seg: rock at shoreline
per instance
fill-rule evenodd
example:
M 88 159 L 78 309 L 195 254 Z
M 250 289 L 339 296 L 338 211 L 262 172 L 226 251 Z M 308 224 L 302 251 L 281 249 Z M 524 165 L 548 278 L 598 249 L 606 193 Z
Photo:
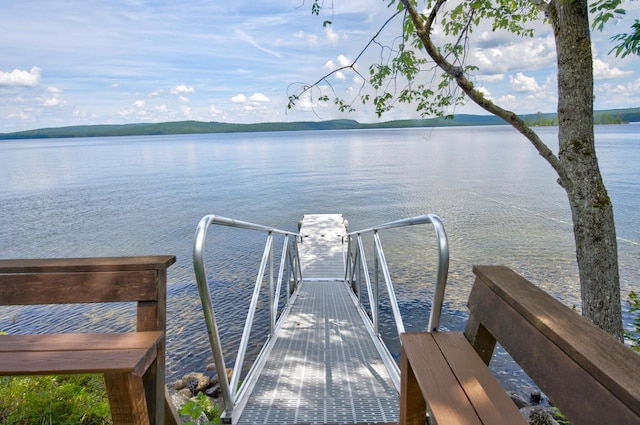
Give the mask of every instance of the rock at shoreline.
M 201 391 L 210 397 L 215 398 L 220 397 L 220 388 L 218 376 L 217 374 L 212 377 L 198 372 L 193 372 L 183 376 L 182 378 L 177 380 L 168 387 L 179 392 L 189 397 L 197 395 Z M 233 372 L 233 369 L 226 369 L 227 381 L 229 381 Z
M 531 406 L 529 407 L 525 407 L 520 410 L 527 420 L 530 425 L 559 425 L 557 421 L 553 417 L 551 413 L 545 408 L 541 406 Z

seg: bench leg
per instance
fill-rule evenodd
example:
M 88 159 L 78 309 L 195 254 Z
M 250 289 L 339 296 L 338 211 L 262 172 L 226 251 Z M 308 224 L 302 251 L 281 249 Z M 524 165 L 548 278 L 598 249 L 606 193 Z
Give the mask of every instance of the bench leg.
M 497 342 L 491 333 L 487 330 L 472 312 L 469 317 L 465 327 L 464 334 L 467 339 L 484 362 L 487 365 L 489 365 Z
M 423 396 L 412 368 L 403 349 L 401 351 L 401 389 L 400 412 L 400 425 L 424 425 L 426 422 L 426 403 Z
M 114 425 L 150 425 L 144 387 L 142 378 L 129 373 L 106 373 L 105 380 L 111 411 L 112 419 Z

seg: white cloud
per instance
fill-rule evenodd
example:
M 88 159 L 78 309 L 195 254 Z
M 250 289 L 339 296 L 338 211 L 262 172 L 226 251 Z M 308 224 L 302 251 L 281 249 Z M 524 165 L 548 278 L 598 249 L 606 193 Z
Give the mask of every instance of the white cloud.
M 334 45 L 338 43 L 340 36 L 335 32 L 331 26 L 327 26 L 325 29 L 325 34 L 329 42 Z
M 192 87 L 188 87 L 185 85 L 178 85 L 171 89 L 171 93 L 173 94 L 190 93 L 195 93 L 195 89 L 191 86 Z
M 49 107 L 50 106 L 58 106 L 61 102 L 60 98 L 56 97 L 49 97 L 51 98 L 47 98 L 43 99 L 43 101 L 42 105 L 45 106 Z
M 502 96 L 499 100 L 498 98 L 498 102 L 515 102 L 517 99 L 514 95 L 510 94 L 506 94 L 508 95 Z
M 14 86 L 35 87 L 40 83 L 41 75 L 41 69 L 35 66 L 29 71 L 15 69 L 10 72 L 0 72 L 0 86 Z
M 261 51 L 280 59 L 283 57 L 278 53 L 272 50 L 262 46 L 254 37 L 245 32 L 241 30 L 236 28 L 234 32 L 234 36 L 238 39 L 243 40 L 256 48 Z
M 503 74 L 513 70 L 536 70 L 551 66 L 556 67 L 556 57 L 555 42 L 553 36 L 539 37 L 530 39 L 526 38 L 515 38 L 508 40 L 502 40 L 498 34 L 497 43 L 491 47 L 481 48 L 472 48 L 470 56 L 470 63 L 479 66 L 480 70 L 479 72 L 483 74 Z
M 293 34 L 294 38 L 303 39 L 301 40 L 306 40 L 309 45 L 310 46 L 315 47 L 319 45 L 319 40 L 317 35 L 313 34 L 308 34 L 301 30 Z
M 217 116 L 223 114 L 223 111 L 215 107 L 216 106 L 212 104 L 209 108 L 209 114 L 212 116 Z
M 185 117 L 190 118 L 191 116 L 191 109 L 189 106 L 183 105 L 179 107 L 180 108 Z
M 137 100 L 134 102 L 134 106 L 141 108 L 145 106 L 145 101 L 143 100 Z
M 338 56 L 338 62 L 341 67 L 348 66 L 350 66 L 352 63 L 353 62 L 344 55 L 342 54 Z
M 609 64 L 599 59 L 594 59 L 593 64 L 593 69 L 594 79 L 614 79 L 626 76 L 630 76 L 634 73 L 631 71 L 623 71 L 617 68 L 611 68 Z
M 519 92 L 532 92 L 540 90 L 540 87 L 534 77 L 529 77 L 520 72 L 518 72 L 515 77 L 510 77 L 510 81 L 511 87 L 514 91 Z
M 483 75 L 478 75 L 475 79 L 479 82 L 499 82 L 504 80 L 505 76 L 506 75 L 499 73 L 501 74 Z
M 491 93 L 490 92 L 486 87 L 482 86 L 480 87 L 478 87 L 477 90 L 487 99 L 492 99 Z
M 600 105 L 599 107 L 628 107 L 625 105 L 640 103 L 640 79 L 626 83 L 612 84 L 609 83 L 599 84 L 595 86 L 596 100 Z
M 46 94 L 41 97 L 42 106 L 50 107 L 59 105 L 63 103 L 61 98 L 62 90 L 55 87 L 48 87 L 46 90 Z
M 243 103 L 247 101 L 246 96 L 242 95 L 244 94 L 239 94 L 237 95 L 232 97 L 231 100 L 234 103 Z
M 249 97 L 249 100 L 253 102 L 270 102 L 270 100 L 268 97 L 261 93 L 254 93 L 253 95 Z
M 183 103 L 187 103 L 191 100 L 190 99 L 184 96 L 180 95 L 178 99 L 179 101 L 179 102 Z
M 339 68 L 351 66 L 352 65 L 352 61 L 348 59 L 345 55 L 342 54 L 337 57 L 337 63 L 332 60 L 328 60 L 324 65 L 323 68 L 330 70 L 328 71 L 333 71 Z
M 168 112 L 168 108 L 166 104 L 162 104 L 164 105 L 156 106 L 155 108 L 157 112 L 165 113 Z
M 21 110 L 21 111 L 17 113 L 13 113 L 6 116 L 7 119 L 14 119 L 27 120 L 31 118 L 32 117 L 23 110 Z

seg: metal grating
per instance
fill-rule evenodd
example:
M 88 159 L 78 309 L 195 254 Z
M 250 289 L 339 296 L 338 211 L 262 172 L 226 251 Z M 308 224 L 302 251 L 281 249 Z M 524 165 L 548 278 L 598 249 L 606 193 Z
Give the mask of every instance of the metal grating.
M 304 282 L 287 318 L 277 333 L 275 343 L 240 417 L 238 424 L 333 424 L 390 423 L 399 421 L 399 399 L 397 391 L 350 295 L 347 286 L 342 282 L 344 270 L 341 238 L 346 232 L 343 218 L 340 214 L 304 215 L 300 232 L 304 239 L 301 249 Z
M 278 338 L 243 412 L 239 424 L 288 424 L 305 423 L 312 424 L 397 422 L 399 414 L 399 401 L 398 394 L 375 347 L 353 303 L 343 282 L 312 281 L 304 282 L 297 300 L 279 333 Z

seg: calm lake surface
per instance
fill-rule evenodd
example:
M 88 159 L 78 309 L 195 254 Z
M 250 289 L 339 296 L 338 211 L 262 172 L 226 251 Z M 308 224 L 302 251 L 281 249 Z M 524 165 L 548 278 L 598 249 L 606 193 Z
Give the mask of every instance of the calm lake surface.
M 467 313 L 465 303 L 473 281 L 472 264 L 502 264 L 512 267 L 568 305 L 580 305 L 571 221 L 567 197 L 557 183 L 552 169 L 520 135 L 507 126 L 490 127 L 225 134 L 0 141 L 0 258 L 69 257 L 175 254 L 179 260 L 169 270 L 168 307 L 168 374 L 170 378 L 189 370 L 201 370 L 212 361 L 191 264 L 193 238 L 197 223 L 205 214 L 215 214 L 293 231 L 305 213 L 343 213 L 351 230 L 431 212 L 441 216 L 450 240 L 451 264 L 442 322 L 445 328 L 461 329 Z M 597 151 L 606 184 L 614 204 L 618 237 L 623 298 L 632 290 L 640 291 L 640 124 L 596 127 Z M 210 230 L 209 245 L 212 289 L 229 364 L 234 359 L 264 243 L 263 235 L 224 228 Z M 381 233 L 407 328 L 420 331 L 426 327 L 435 261 L 435 237 L 429 227 Z M 132 327 L 133 309 L 128 306 L 106 311 L 83 305 L 55 308 L 36 306 L 0 309 L 0 329 L 11 333 L 99 329 L 107 324 L 125 329 Z M 254 356 L 266 331 L 265 316 L 259 316 L 255 329 L 259 339 L 251 349 Z M 557 144 L 557 128 L 539 128 L 542 138 L 554 148 Z M 518 381 L 518 372 L 504 372 L 503 382 Z M 397 350 L 397 340 L 387 337 L 391 348 Z M 392 335 L 390 319 L 383 331 Z

